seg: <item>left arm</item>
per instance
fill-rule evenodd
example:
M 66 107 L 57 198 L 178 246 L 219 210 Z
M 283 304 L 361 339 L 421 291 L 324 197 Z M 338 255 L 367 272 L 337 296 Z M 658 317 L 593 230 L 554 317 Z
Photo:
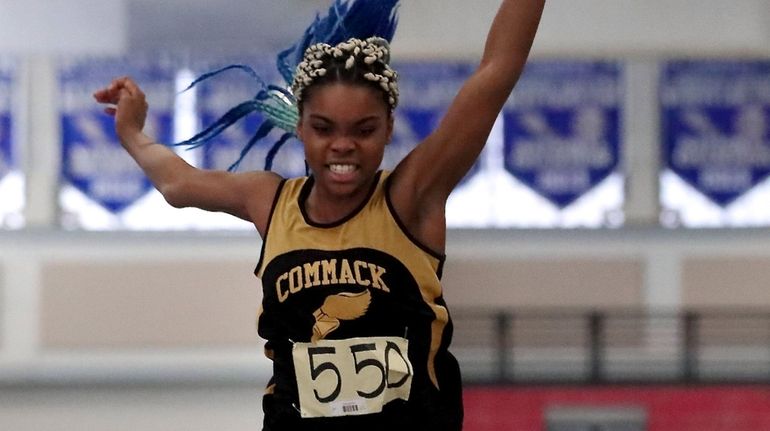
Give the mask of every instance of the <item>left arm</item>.
M 443 221 L 445 202 L 452 190 L 472 166 L 485 144 L 494 122 L 513 89 L 525 65 L 546 0 L 503 0 L 490 29 L 479 66 L 463 85 L 437 129 L 414 149 L 395 169 L 391 191 L 391 198 L 399 215 L 416 236 L 428 243 L 435 242 L 421 233 L 425 224 L 435 225 L 437 220 Z

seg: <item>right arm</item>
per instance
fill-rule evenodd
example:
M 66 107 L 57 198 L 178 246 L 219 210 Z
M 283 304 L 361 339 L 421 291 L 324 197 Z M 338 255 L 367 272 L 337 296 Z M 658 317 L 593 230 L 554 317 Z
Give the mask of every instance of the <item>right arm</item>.
M 274 196 L 281 179 L 276 173 L 265 171 L 235 173 L 197 169 L 190 165 L 165 145 L 157 143 L 143 132 L 148 106 L 143 93 L 132 79 L 125 77 L 113 80 L 109 86 L 94 93 L 94 97 L 98 102 L 115 105 L 105 108 L 105 112 L 115 117 L 115 129 L 121 143 L 169 204 L 177 208 L 194 207 L 210 211 L 225 212 L 255 224 L 258 231 L 264 236 Z

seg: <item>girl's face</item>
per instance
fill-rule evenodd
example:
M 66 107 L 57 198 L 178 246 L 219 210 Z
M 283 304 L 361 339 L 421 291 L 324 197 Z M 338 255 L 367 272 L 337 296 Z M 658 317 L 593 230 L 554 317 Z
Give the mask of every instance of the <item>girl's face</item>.
M 340 83 L 332 83 L 313 88 L 312 93 L 303 102 L 302 112 L 297 129 L 297 134 L 304 144 L 306 160 L 315 178 L 317 188 L 331 196 L 338 197 L 355 197 L 367 193 L 382 160 L 385 146 L 391 139 L 393 127 L 393 119 L 380 91 L 369 86 Z

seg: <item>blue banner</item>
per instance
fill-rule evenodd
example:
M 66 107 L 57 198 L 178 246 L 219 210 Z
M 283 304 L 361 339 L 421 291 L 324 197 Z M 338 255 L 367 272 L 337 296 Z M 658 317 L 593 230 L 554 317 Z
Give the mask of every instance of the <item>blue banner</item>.
M 173 113 L 175 89 L 174 85 L 175 73 L 173 68 L 150 62 L 146 63 L 130 62 L 118 59 L 105 59 L 93 60 L 85 59 L 62 64 L 59 71 L 59 79 L 62 96 L 61 116 L 62 134 L 62 176 L 64 180 L 95 202 L 114 213 L 118 213 L 130 206 L 150 191 L 152 185 L 134 161 L 122 147 L 114 132 L 114 119 L 103 113 L 102 108 L 93 100 L 92 93 L 108 84 L 114 77 L 130 75 L 137 81 L 147 96 L 150 107 L 144 131 L 158 142 L 169 143 L 173 140 Z
M 461 86 L 474 70 L 474 64 L 459 62 L 409 62 L 394 65 L 394 69 L 399 73 L 400 101 L 395 113 L 395 120 L 393 138 L 386 151 L 383 165 L 388 168 L 393 168 L 419 143 L 435 130 Z M 473 176 L 478 170 L 477 162 L 465 177 L 463 182 Z
M 616 62 L 588 61 L 536 61 L 529 63 L 504 111 L 504 165 L 506 170 L 517 179 L 558 207 L 565 208 L 605 179 L 618 168 L 621 130 L 620 122 L 623 96 L 620 65 Z
M 237 70 L 230 70 L 200 84 L 197 88 L 197 108 L 202 128 L 210 125 L 231 108 L 252 98 L 260 89 L 259 83 L 243 71 Z M 201 166 L 206 169 L 225 170 L 238 160 L 242 151 L 263 121 L 263 117 L 258 113 L 252 113 L 228 128 L 207 145 L 202 155 Z M 281 148 L 273 161 L 272 170 L 285 177 L 293 177 L 305 175 L 304 148 L 297 139 L 290 139 Z M 267 155 L 274 143 L 280 138 L 284 131 L 276 128 L 269 136 L 256 144 L 237 167 L 239 172 L 258 170 L 264 170 Z M 283 82 L 272 61 L 250 61 L 249 64 L 267 84 L 279 85 Z M 196 74 L 197 76 L 231 63 L 225 62 L 219 65 L 200 67 Z
M 697 190 L 719 206 L 727 206 L 770 175 L 770 61 L 673 61 L 664 66 L 661 78 L 662 130 L 666 166 Z
M 9 60 L 0 58 L 0 181 L 14 168 L 15 164 L 11 132 L 12 128 L 12 97 L 14 73 L 14 64 Z

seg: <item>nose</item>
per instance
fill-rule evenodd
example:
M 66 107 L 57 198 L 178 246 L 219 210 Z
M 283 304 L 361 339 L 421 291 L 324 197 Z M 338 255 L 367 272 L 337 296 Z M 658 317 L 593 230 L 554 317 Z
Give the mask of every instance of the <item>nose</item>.
M 333 151 L 342 152 L 352 151 L 355 147 L 356 143 L 354 139 L 348 136 L 339 136 L 333 140 L 331 144 L 331 148 Z

